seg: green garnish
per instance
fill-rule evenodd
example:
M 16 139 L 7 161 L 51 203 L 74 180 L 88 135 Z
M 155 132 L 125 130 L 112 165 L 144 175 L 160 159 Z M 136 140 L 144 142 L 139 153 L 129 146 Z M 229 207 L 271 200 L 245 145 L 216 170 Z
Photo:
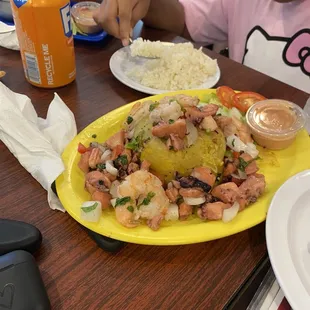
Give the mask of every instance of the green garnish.
M 98 137 L 96 136 L 98 135 L 94 134 L 93 133 L 92 138 L 96 139 Z
M 129 206 L 128 205 L 127 210 L 132 213 L 134 212 L 134 210 L 133 206 Z
M 128 196 L 121 198 L 117 198 L 116 200 L 115 207 L 122 205 L 124 205 L 129 202 L 131 201 L 131 197 L 129 196 Z
M 175 121 L 171 119 L 169 119 L 169 124 L 173 124 Z
M 159 104 L 160 103 L 156 102 L 152 104 L 151 104 L 149 108 L 149 112 L 153 111 Z
M 100 180 L 98 181 L 99 185 L 104 185 L 104 181 L 102 180 Z
M 99 163 L 101 164 L 97 164 L 96 168 L 97 166 L 97 169 L 102 170 L 106 169 L 106 165 L 103 163 Z
M 82 210 L 86 213 L 88 213 L 96 209 L 98 205 L 98 204 L 96 201 L 93 205 L 86 207 L 81 207 Z
M 147 195 L 147 197 L 143 199 L 143 201 L 137 206 L 138 210 L 140 206 L 145 205 L 149 205 L 151 200 L 155 195 L 155 193 L 153 192 L 149 192 Z
M 235 147 L 235 139 L 233 139 L 232 142 L 232 146 Z
M 117 157 L 114 161 L 115 166 L 117 167 L 124 166 L 128 165 L 128 160 L 127 155 L 121 155 Z
M 224 156 L 229 158 L 233 157 L 233 154 L 231 150 L 226 150 L 225 155 Z
M 174 98 L 170 99 L 169 98 L 169 103 L 176 101 L 176 99 Z
M 132 138 L 130 142 L 128 142 L 125 146 L 126 149 L 129 149 L 135 151 L 139 151 L 139 150 L 143 145 L 143 132 L 142 132 L 136 137 Z
M 128 116 L 127 119 L 127 124 L 131 124 L 133 122 L 133 118 L 130 116 Z
M 249 165 L 249 162 L 245 161 L 242 157 L 239 157 L 239 163 L 238 168 L 243 172 L 245 172 L 246 167 Z

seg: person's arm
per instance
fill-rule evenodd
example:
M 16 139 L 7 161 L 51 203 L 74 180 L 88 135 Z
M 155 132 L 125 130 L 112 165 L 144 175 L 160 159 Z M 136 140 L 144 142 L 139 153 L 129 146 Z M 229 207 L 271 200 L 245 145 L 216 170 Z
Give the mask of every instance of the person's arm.
M 149 9 L 146 16 L 143 18 L 143 22 L 148 26 L 160 29 L 169 31 L 182 36 L 188 39 L 191 39 L 185 24 L 185 19 L 184 8 L 178 0 L 151 0 L 150 3 Z

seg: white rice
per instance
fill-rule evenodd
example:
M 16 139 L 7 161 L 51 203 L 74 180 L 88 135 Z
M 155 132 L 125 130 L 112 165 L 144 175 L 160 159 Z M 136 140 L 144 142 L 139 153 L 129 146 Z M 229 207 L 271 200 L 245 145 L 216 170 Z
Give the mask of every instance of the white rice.
M 191 43 L 181 43 L 170 46 L 166 46 L 159 41 L 155 42 L 145 41 L 137 39 L 131 46 L 131 56 L 157 57 L 161 58 L 148 60 L 143 64 L 134 65 L 132 69 L 126 74 L 143 85 L 152 88 L 166 90 L 181 90 L 199 88 L 202 84 L 206 82 L 207 78 L 216 74 L 217 68 L 217 61 L 210 58 L 202 52 L 201 47 L 199 50 L 195 49 Z

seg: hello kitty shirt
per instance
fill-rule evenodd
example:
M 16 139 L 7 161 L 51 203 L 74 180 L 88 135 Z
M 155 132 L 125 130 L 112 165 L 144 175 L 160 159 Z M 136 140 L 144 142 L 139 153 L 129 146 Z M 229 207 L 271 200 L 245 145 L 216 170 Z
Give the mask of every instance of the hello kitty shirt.
M 193 40 L 202 44 L 228 41 L 230 58 L 252 68 L 304 91 L 310 93 L 310 0 L 298 0 L 288 3 L 279 3 L 273 0 L 180 0 L 184 8 L 186 25 Z

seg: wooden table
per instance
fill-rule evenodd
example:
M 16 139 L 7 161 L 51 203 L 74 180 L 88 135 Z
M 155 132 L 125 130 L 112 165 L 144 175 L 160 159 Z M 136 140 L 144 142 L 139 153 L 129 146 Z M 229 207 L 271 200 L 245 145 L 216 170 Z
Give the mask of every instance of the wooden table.
M 0 160 L 1 200 L 0 217 L 25 221 L 35 225 L 40 229 L 44 237 L 42 246 L 36 257 L 53 309 L 73 310 L 97 309 L 222 309 L 229 299 L 245 280 L 266 254 L 264 224 L 224 239 L 195 245 L 162 247 L 127 244 L 121 251 L 114 255 L 104 252 L 91 240 L 83 229 L 67 214 L 50 210 L 47 203 L 46 192 L 20 165 L 4 144 L 0 143 Z M 79 131 L 102 115 L 124 104 L 147 96 L 123 85 L 114 78 L 109 69 L 109 60 L 113 52 L 121 47 L 120 42 L 112 38 L 103 45 L 86 46 L 85 44 L 76 44 L 77 72 L 77 79 L 75 83 L 56 91 L 75 114 L 77 125 Z M 228 85 L 235 89 L 256 91 L 270 98 L 280 97 L 303 105 L 307 98 L 306 94 L 210 51 L 205 51 L 211 56 L 217 58 L 222 74 L 218 85 Z M 19 53 L 0 48 L 0 59 L 1 69 L 6 71 L 7 75 L 2 81 L 14 91 L 29 95 L 39 115 L 44 117 L 55 90 L 46 90 L 33 87 L 25 81 Z M 153 39 L 172 40 L 173 36 L 163 32 L 143 28 L 143 37 Z

